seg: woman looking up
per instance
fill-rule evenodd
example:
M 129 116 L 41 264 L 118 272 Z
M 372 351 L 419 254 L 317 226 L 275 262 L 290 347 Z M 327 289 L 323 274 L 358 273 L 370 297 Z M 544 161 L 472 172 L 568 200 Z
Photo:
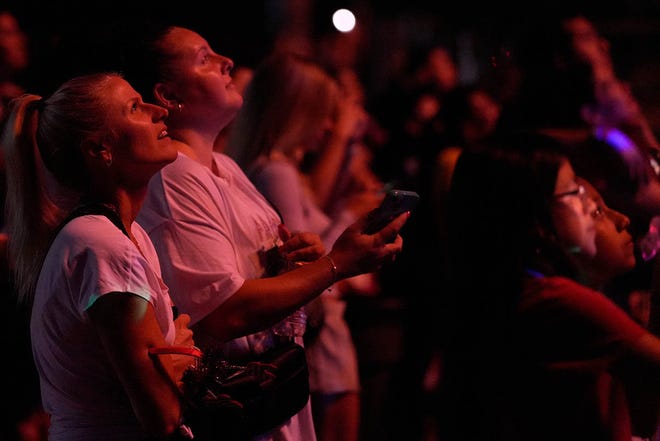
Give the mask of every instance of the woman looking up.
M 373 271 L 392 260 L 402 248 L 402 238 L 397 234 L 408 217 L 403 214 L 374 235 L 362 234 L 363 219 L 351 225 L 341 234 L 327 255 L 318 235 L 304 232 L 288 233 L 276 211 L 255 187 L 236 163 L 224 154 L 214 152 L 213 145 L 220 131 L 230 123 L 242 105 L 242 97 L 233 87 L 231 75 L 232 61 L 214 51 L 203 37 L 189 29 L 173 26 L 153 33 L 147 38 L 131 40 L 143 42 L 125 56 L 126 64 L 122 69 L 130 81 L 150 100 L 167 108 L 169 132 L 180 152 L 176 161 L 166 167 L 150 181 L 148 194 L 138 220 L 152 238 L 162 262 L 164 279 L 170 288 L 173 300 L 182 312 L 190 314 L 198 345 L 202 347 L 221 345 L 228 356 L 263 352 L 276 344 L 278 339 L 272 327 L 320 294 L 338 280 Z M 260 439 L 315 440 L 310 409 L 308 405 L 284 424 L 264 434 Z M 294 338 L 302 343 L 301 335 Z
M 454 170 L 449 197 L 447 232 L 451 262 L 453 312 L 469 314 L 470 320 L 456 319 L 444 359 L 442 430 L 446 432 L 443 440 L 513 440 L 602 439 L 626 441 L 631 440 L 631 399 L 640 396 L 657 400 L 660 395 L 660 340 L 639 325 L 603 294 L 576 282 L 579 273 L 576 258 L 593 258 L 597 251 L 594 213 L 597 207 L 577 178 L 567 157 L 529 137 L 483 148 L 462 150 Z M 643 395 L 626 395 L 642 384 L 646 391 Z
M 174 322 L 168 289 L 161 281 L 158 259 L 147 233 L 134 221 L 144 199 L 149 179 L 177 156 L 164 122 L 168 111 L 143 101 L 138 93 L 118 74 L 97 74 L 70 79 L 48 98 L 27 94 L 15 100 L 2 141 L 7 157 L 8 194 L 7 207 L 10 255 L 20 295 L 32 306 L 30 326 L 33 352 L 39 376 L 44 409 L 50 414 L 49 440 L 143 440 L 149 437 L 165 437 L 177 432 L 182 414 L 178 384 L 186 365 L 172 357 L 152 358 L 148 351 L 150 347 L 174 344 L 192 345 L 192 333 L 186 327 L 190 317 L 183 315 Z M 77 206 L 74 217 L 63 199 Z

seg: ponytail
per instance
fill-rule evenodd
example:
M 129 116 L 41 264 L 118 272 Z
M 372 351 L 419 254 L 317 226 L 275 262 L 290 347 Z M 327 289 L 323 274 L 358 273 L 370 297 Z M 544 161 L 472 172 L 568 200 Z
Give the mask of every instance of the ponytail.
M 2 135 L 2 143 L 6 159 L 7 195 L 5 206 L 5 214 L 7 223 L 9 262 L 14 274 L 18 299 L 23 303 L 31 303 L 35 286 L 50 237 L 63 215 L 48 193 L 48 174 L 42 162 L 36 140 L 36 133 L 39 116 L 43 101 L 38 95 L 23 95 L 12 102 L 11 112 Z
M 16 290 L 20 301 L 31 303 L 41 266 L 54 232 L 59 224 L 92 183 L 81 149 L 81 144 L 105 128 L 106 120 L 104 96 L 112 79 L 121 76 L 116 73 L 96 73 L 73 78 L 63 84 L 55 93 L 45 100 L 36 95 L 25 94 L 13 101 L 1 142 L 5 150 L 7 174 L 7 198 L 5 208 L 9 240 L 9 263 L 14 273 Z

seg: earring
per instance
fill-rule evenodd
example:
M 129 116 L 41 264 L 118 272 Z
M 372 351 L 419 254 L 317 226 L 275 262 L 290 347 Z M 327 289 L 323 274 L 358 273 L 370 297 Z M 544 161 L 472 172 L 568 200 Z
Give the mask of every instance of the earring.
M 176 108 L 177 106 L 177 109 L 179 112 L 182 111 L 183 106 L 182 103 L 178 102 L 180 103 L 177 103 Z

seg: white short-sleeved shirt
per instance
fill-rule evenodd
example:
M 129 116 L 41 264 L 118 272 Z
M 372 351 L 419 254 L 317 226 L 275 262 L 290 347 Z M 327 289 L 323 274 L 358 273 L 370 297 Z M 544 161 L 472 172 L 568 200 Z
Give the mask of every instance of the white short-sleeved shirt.
M 39 375 L 44 409 L 51 414 L 49 441 L 96 440 L 139 440 L 145 437 L 121 384 L 88 317 L 87 311 L 99 297 L 112 292 L 127 292 L 142 297 L 153 306 L 157 319 L 167 343 L 173 343 L 175 332 L 170 299 L 167 288 L 161 281 L 157 256 L 148 235 L 138 224 L 133 224 L 132 231 L 142 250 L 144 256 L 127 236 L 103 215 L 87 215 L 71 220 L 57 235 L 47 254 L 37 283 L 30 325 L 34 358 Z
M 212 170 L 180 153 L 175 161 L 165 167 L 151 179 L 146 199 L 137 219 L 149 234 L 159 255 L 165 283 L 169 286 L 172 298 L 179 310 L 191 316 L 191 324 L 197 323 L 235 293 L 247 279 L 261 278 L 265 275 L 264 252 L 281 243 L 278 230 L 281 219 L 273 207 L 254 186 L 236 163 L 224 154 L 214 153 Z M 258 438 L 264 440 L 315 441 L 315 436 L 309 403 L 305 408 L 281 427 Z M 233 340 L 222 345 L 228 355 L 258 353 L 274 345 L 274 334 L 269 330 Z M 196 335 L 195 342 L 202 347 L 212 344 L 220 344 L 202 336 Z

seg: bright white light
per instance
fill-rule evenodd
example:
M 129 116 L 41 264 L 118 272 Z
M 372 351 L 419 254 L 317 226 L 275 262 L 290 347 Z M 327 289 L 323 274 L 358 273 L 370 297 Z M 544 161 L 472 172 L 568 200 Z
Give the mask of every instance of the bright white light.
M 341 32 L 349 32 L 353 30 L 355 26 L 356 22 L 355 16 L 352 12 L 347 9 L 339 9 L 334 13 L 332 17 L 332 21 L 336 29 Z

